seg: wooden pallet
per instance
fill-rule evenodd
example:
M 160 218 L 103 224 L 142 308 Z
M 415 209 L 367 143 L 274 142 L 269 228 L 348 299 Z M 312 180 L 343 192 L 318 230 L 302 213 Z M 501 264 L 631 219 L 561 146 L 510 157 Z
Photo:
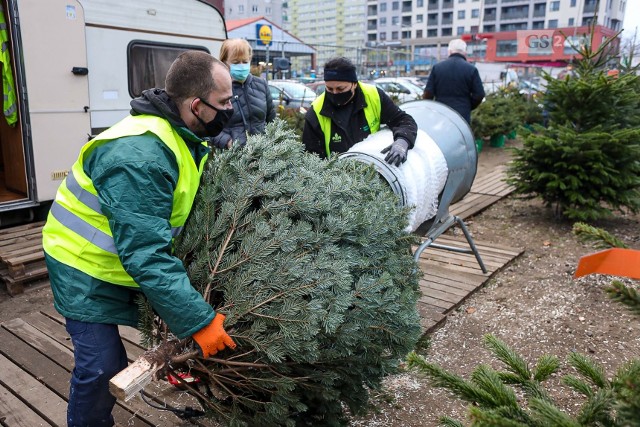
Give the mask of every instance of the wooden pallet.
M 44 253 L 42 247 L 42 229 L 45 222 L 38 222 L 0 230 L 0 277 L 5 283 L 8 293 L 12 296 L 23 292 L 25 283 L 48 276 L 44 258 Z
M 491 172 L 475 180 L 468 194 L 461 200 L 451 205 L 449 210 L 452 215 L 465 219 L 470 217 L 480 212 L 507 195 L 514 191 L 513 187 L 505 182 L 505 167 L 501 166 L 496 168 Z
M 422 252 L 418 263 L 424 275 L 420 282 L 420 289 L 423 295 L 419 300 L 418 307 L 421 317 L 421 325 L 424 333 L 431 333 L 440 326 L 446 319 L 446 315 L 459 306 L 471 295 L 480 288 L 497 272 L 523 253 L 523 249 L 519 249 L 474 241 L 487 269 L 486 275 L 482 272 L 473 254 L 464 254 L 431 247 Z M 464 236 L 456 237 L 448 235 L 442 235 L 436 240 L 441 244 L 461 248 L 469 248 L 468 244 Z
M 12 427 L 57 426 L 66 426 L 66 412 L 69 388 L 69 381 L 74 362 L 72 345 L 64 326 L 64 319 L 52 310 L 44 310 L 19 319 L 11 320 L 0 325 L 0 418 L 0 425 Z M 193 420 L 191 424 L 181 420 L 170 412 L 151 408 L 138 395 L 127 402 L 117 402 L 113 414 L 117 425 L 136 426 L 197 426 L 210 427 L 218 425 L 206 419 Z M 163 406 L 165 402 L 174 407 L 181 408 L 187 406 L 200 407 L 192 397 L 165 382 L 154 382 L 145 388 L 146 397 L 156 405 Z M 140 356 L 145 349 L 139 345 L 139 334 L 134 328 L 119 327 L 130 362 Z

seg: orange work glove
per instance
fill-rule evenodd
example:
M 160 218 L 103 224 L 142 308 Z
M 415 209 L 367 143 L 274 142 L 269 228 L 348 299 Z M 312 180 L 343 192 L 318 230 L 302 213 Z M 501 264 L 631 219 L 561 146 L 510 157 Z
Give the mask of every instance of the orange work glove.
M 211 323 L 195 333 L 192 337 L 198 346 L 203 355 L 204 358 L 215 355 L 219 351 L 223 350 L 226 347 L 233 349 L 237 346 L 232 339 L 225 331 L 223 327 L 223 323 L 225 319 L 224 315 L 217 313 Z

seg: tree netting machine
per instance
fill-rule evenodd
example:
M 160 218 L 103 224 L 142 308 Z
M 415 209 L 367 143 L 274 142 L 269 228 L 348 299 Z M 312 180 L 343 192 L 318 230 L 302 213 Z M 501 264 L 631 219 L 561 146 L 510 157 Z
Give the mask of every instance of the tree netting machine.
M 477 172 L 478 155 L 472 131 L 469 125 L 456 111 L 438 102 L 426 100 L 403 103 L 400 107 L 414 118 L 418 126 L 418 134 L 414 148 L 408 151 L 407 161 L 398 167 L 386 163 L 380 151 L 394 141 L 391 130 L 383 129 L 355 145 L 347 152 L 340 155 L 341 158 L 349 158 L 372 165 L 388 183 L 403 205 L 411 207 L 407 231 L 421 235 L 421 242 L 414 254 L 416 262 L 424 250 L 431 247 L 461 253 L 473 254 L 483 273 L 488 273 L 473 239 L 462 218 L 450 213 L 450 206 L 463 198 L 470 190 Z M 460 226 L 470 248 L 461 248 L 436 243 L 437 238 L 454 225 Z

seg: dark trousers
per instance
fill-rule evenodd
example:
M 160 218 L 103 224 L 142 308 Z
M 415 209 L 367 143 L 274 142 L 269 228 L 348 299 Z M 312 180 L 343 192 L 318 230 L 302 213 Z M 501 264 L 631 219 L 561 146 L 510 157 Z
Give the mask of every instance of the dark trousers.
M 67 414 L 67 422 L 69 427 L 83 427 L 114 426 L 114 420 L 111 413 L 116 400 L 110 393 L 108 389 L 109 380 L 128 365 L 127 356 L 116 325 L 83 322 L 66 318 L 66 329 L 71 337 L 74 349 L 75 366 L 72 373 Z

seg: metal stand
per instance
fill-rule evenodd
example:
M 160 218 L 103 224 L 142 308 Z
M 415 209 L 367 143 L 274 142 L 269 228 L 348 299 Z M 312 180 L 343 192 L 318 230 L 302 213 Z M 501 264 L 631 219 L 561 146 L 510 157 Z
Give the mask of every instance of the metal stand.
M 448 216 L 434 224 L 426 235 L 426 239 L 417 249 L 414 255 L 414 260 L 418 261 L 423 251 L 428 247 L 432 247 L 459 253 L 469 254 L 473 253 L 483 273 L 486 274 L 487 270 L 483 262 L 471 235 L 470 234 L 463 220 L 456 216 L 449 214 Z M 460 248 L 434 243 L 434 241 L 454 224 L 458 224 L 462 230 L 470 247 L 469 249 Z

